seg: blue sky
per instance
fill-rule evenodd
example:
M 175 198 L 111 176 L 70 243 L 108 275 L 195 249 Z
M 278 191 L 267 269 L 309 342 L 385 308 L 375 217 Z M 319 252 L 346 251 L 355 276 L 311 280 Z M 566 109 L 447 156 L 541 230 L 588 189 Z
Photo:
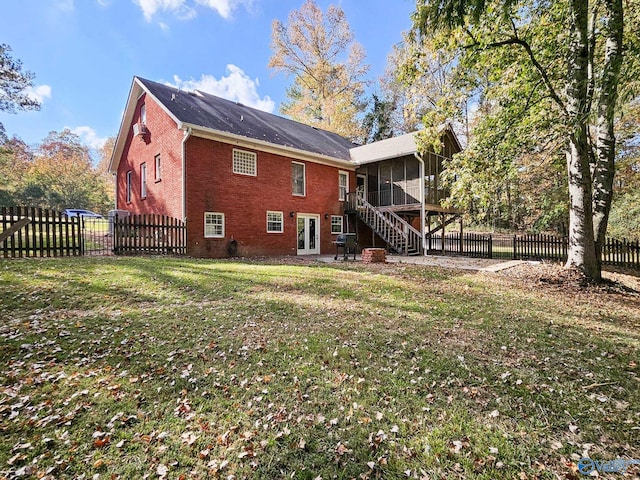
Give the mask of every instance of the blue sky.
M 9 136 L 17 135 L 29 144 L 37 144 L 52 130 L 72 129 L 92 148 L 98 148 L 107 136 L 116 135 L 133 76 L 174 84 L 186 89 L 196 88 L 276 113 L 290 80 L 280 74 L 275 76 L 267 66 L 270 56 L 271 23 L 275 19 L 286 21 L 289 11 L 300 8 L 304 0 L 23 0 L 3 3 L 0 19 L 0 42 L 11 46 L 13 58 L 23 61 L 23 67 L 36 75 L 31 95 L 41 100 L 41 111 L 10 114 L 0 111 L 0 118 Z M 413 0 L 315 0 L 324 11 L 332 2 L 344 10 L 358 41 L 366 50 L 371 80 L 377 79 L 384 71 L 388 55 L 393 45 L 401 40 L 401 32 L 410 28 L 410 15 L 416 5 Z

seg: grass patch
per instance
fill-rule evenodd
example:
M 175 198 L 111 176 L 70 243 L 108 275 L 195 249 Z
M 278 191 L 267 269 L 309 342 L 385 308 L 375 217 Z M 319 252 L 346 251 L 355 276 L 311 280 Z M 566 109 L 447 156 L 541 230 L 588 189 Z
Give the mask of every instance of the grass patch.
M 0 477 L 26 476 L 55 478 L 99 475 L 109 478 L 235 478 L 575 478 L 577 460 L 586 455 L 601 460 L 640 458 L 640 381 L 637 363 L 640 343 L 640 299 L 632 295 L 538 289 L 509 278 L 404 265 L 366 266 L 357 264 L 253 263 L 164 258 L 86 258 L 7 261 L 0 263 L 0 433 Z

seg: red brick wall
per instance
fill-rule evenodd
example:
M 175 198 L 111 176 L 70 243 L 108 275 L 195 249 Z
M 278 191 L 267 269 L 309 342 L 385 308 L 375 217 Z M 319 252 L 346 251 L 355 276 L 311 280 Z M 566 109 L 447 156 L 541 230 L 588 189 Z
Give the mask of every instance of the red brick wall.
M 200 257 L 226 257 L 228 244 L 232 238 L 238 242 L 238 256 L 278 255 L 297 255 L 297 234 L 296 221 L 298 213 L 318 214 L 320 218 L 320 241 L 321 253 L 331 253 L 335 251 L 334 241 L 336 235 L 331 234 L 331 215 L 342 215 L 342 204 L 338 199 L 338 172 L 343 169 L 309 162 L 305 162 L 306 196 L 300 197 L 292 195 L 291 158 L 244 148 L 239 149 L 257 153 L 257 176 L 238 175 L 232 172 L 232 157 L 233 145 L 192 136 L 187 142 L 187 196 L 188 254 Z M 221 239 L 204 238 L 204 212 L 217 212 L 225 214 L 225 237 Z M 266 211 L 282 211 L 284 215 L 284 233 L 266 233 Z M 349 170 L 350 190 L 355 189 L 355 173 Z M 294 217 L 289 216 L 294 211 Z
M 136 213 L 152 213 L 163 214 L 182 219 L 182 186 L 181 165 L 182 160 L 181 145 L 183 135 L 175 123 L 155 101 L 148 100 L 144 94 L 137 102 L 133 123 L 139 122 L 141 105 L 145 103 L 146 113 L 146 123 L 148 132 L 143 139 L 133 137 L 131 125 L 128 129 L 128 136 L 118 168 L 117 179 L 117 195 L 116 202 L 117 208 Z M 147 195 L 145 199 L 141 198 L 140 167 L 142 163 L 146 163 L 146 179 Z M 132 193 L 130 204 L 126 200 L 126 171 L 132 171 Z M 162 166 L 162 176 L 160 181 L 155 181 L 155 157 L 159 153 Z

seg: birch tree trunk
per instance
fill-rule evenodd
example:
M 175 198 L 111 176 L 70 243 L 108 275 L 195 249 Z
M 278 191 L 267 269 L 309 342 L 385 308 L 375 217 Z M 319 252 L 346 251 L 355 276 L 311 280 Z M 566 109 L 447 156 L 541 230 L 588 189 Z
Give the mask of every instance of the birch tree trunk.
M 606 11 L 603 34 L 606 38 L 604 62 L 602 73 L 602 84 L 597 107 L 597 118 L 596 161 L 593 171 L 593 218 L 597 257 L 600 261 L 605 239 L 613 193 L 613 184 L 615 169 L 615 156 L 616 142 L 614 131 L 615 108 L 618 95 L 618 86 L 621 66 L 623 58 L 623 33 L 624 29 L 622 0 L 607 0 L 603 2 Z
M 588 99 L 587 95 L 588 81 L 589 48 L 588 29 L 588 2 L 581 0 L 571 0 L 569 6 L 570 39 L 567 56 L 567 66 L 566 106 L 569 132 L 566 151 L 570 206 L 569 245 L 566 267 L 579 269 L 588 278 L 598 282 L 601 278 L 600 263 L 596 255 L 593 221 L 591 169 L 587 128 L 588 124 Z

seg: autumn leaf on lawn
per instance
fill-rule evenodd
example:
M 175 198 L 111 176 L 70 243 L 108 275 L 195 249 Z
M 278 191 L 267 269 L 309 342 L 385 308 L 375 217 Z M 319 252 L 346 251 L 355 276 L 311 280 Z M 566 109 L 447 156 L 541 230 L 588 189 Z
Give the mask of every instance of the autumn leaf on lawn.
M 189 431 L 182 433 L 181 438 L 182 442 L 187 445 L 192 445 L 198 438 L 193 432 Z
M 344 444 L 340 442 L 336 447 L 336 453 L 340 456 L 341 456 L 347 453 L 349 453 L 353 450 L 348 449 Z
M 156 470 L 157 475 L 161 478 L 166 478 L 168 471 L 169 470 L 167 466 L 163 464 L 159 464 Z
M 100 431 L 95 431 L 92 436 L 93 440 L 93 444 L 94 448 L 102 448 L 108 445 L 110 441 L 110 437 L 104 432 Z

